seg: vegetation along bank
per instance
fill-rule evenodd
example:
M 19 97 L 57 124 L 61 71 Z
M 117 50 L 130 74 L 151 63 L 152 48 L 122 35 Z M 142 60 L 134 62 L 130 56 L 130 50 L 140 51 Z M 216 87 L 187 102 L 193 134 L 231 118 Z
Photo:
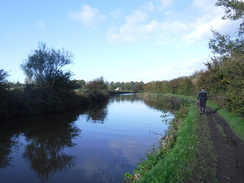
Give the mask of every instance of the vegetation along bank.
M 243 166 L 236 166 L 235 162 L 242 164 L 243 159 L 244 135 L 243 116 L 234 114 L 223 109 L 211 102 L 207 104 L 213 108 L 213 110 L 208 107 L 206 115 L 201 115 L 193 97 L 167 95 L 163 94 L 156 94 L 148 93 L 139 95 L 146 100 L 154 100 L 158 102 L 158 105 L 166 103 L 172 106 L 179 106 L 181 107 L 172 108 L 176 118 L 170 123 L 170 127 L 165 136 L 162 136 L 157 150 L 154 149 L 150 154 L 147 154 L 147 158 L 140 163 L 133 173 L 126 173 L 124 178 L 126 182 L 158 182 L 162 183 L 187 182 L 208 182 L 212 183 L 227 180 L 237 180 L 242 181 L 243 174 L 238 174 L 238 171 L 242 171 Z M 229 160 L 222 159 L 225 156 L 221 150 L 225 148 L 229 150 L 228 154 L 234 162 L 233 167 L 231 165 Z M 215 118 L 219 118 L 215 110 L 219 110 L 221 114 L 226 120 L 217 119 L 219 120 L 217 122 Z M 229 135 L 232 130 L 236 137 Z M 217 140 L 223 138 L 223 143 Z M 232 122 L 226 123 L 230 118 Z M 212 126 L 216 124 L 216 128 Z
M 63 50 L 56 50 L 52 48 L 48 48 L 45 43 L 39 43 L 38 49 L 34 50 L 27 58 L 21 66 L 26 76 L 25 84 L 17 83 L 11 83 L 6 80 L 8 73 L 2 69 L 0 71 L 0 119 L 9 119 L 18 116 L 33 115 L 51 113 L 69 111 L 81 106 L 87 105 L 91 103 L 100 102 L 108 99 L 109 97 L 108 89 L 102 77 L 86 83 L 82 81 L 71 80 L 72 74 L 70 71 L 65 71 L 64 67 L 72 63 L 72 55 L 70 52 Z
M 172 101 L 168 103 L 174 103 L 179 102 L 180 107 L 177 111 L 173 110 L 176 118 L 170 123 L 170 127 L 165 136 L 162 137 L 159 143 L 159 149 L 147 155 L 147 159 L 139 164 L 133 174 L 127 173 L 125 175 L 125 182 L 158 182 L 162 183 L 179 182 L 197 182 L 200 180 L 216 180 L 216 156 L 213 143 L 210 139 L 210 133 L 209 128 L 206 122 L 206 117 L 200 116 L 196 104 L 190 100 L 182 99 L 171 96 L 166 96 L 162 94 L 145 94 L 141 96 L 147 100 L 156 100 L 160 102 Z

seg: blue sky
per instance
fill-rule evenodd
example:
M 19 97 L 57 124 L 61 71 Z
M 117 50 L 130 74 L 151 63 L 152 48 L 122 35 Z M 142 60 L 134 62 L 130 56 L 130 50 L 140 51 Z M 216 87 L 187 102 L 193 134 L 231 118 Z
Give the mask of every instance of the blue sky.
M 212 36 L 211 29 L 217 30 L 223 33 L 231 33 L 240 25 L 236 22 L 232 22 L 220 19 L 224 15 L 223 8 L 214 6 L 215 0 L 126 0 L 122 1 L 106 0 L 26 0 L 22 1 L 16 0 L 0 0 L 0 21 L 1 25 L 0 32 L 0 68 L 8 72 L 10 75 L 7 79 L 14 82 L 24 82 L 25 76 L 20 66 L 30 53 L 38 47 L 38 42 L 46 42 L 47 46 L 57 49 L 64 49 L 71 52 L 74 56 L 74 63 L 67 68 L 74 73 L 73 79 L 82 79 L 89 81 L 102 76 L 107 81 L 122 81 L 126 82 L 131 81 L 142 81 L 146 82 L 158 80 L 168 80 L 183 76 L 188 76 L 201 69 L 205 68 L 203 63 L 209 60 L 211 53 L 208 47 L 208 41 Z

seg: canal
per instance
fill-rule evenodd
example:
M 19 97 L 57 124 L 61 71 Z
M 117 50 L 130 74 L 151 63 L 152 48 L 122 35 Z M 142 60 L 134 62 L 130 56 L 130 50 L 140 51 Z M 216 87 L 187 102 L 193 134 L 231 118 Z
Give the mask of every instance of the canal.
M 7 183 L 45 182 L 52 183 L 88 183 L 123 182 L 123 175 L 127 172 L 132 173 L 142 159 L 146 159 L 146 153 L 150 153 L 153 149 L 157 147 L 160 134 L 164 135 L 169 126 L 166 121 L 170 120 L 174 117 L 169 112 L 167 115 L 139 98 L 134 94 L 125 94 L 123 95 L 117 95 L 111 98 L 108 103 L 96 105 L 63 114 L 57 114 L 29 117 L 24 117 L 13 120 L 0 127 L 0 182 Z

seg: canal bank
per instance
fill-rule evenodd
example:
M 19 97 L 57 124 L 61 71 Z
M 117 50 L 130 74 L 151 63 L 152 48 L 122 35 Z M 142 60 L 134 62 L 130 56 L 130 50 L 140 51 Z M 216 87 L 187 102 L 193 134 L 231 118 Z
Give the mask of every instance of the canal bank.
M 139 164 L 132 175 L 129 173 L 125 174 L 125 182 L 158 182 L 162 183 L 187 182 L 216 182 L 217 180 L 216 176 L 217 166 L 217 162 L 216 153 L 213 142 L 211 139 L 211 135 L 206 116 L 201 116 L 198 111 L 198 108 L 192 100 L 183 100 L 180 110 L 175 114 L 176 116 L 175 120 L 171 122 L 171 128 L 161 140 L 161 146 L 158 150 L 147 155 L 147 160 Z M 165 95 L 157 94 L 145 94 L 141 97 L 165 101 Z M 170 101 L 171 96 L 166 96 L 166 100 Z

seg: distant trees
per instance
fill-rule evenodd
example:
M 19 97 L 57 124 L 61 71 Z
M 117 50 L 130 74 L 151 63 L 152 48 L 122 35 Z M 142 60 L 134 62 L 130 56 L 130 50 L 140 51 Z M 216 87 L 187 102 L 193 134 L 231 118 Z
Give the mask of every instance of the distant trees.
M 7 83 L 7 79 L 6 78 L 8 77 L 8 73 L 2 69 L 0 69 L 0 103 L 2 98 L 3 99 L 4 99 L 3 94 L 3 92 L 4 94 L 7 86 L 6 83 Z
M 194 95 L 196 92 L 196 86 L 193 81 L 194 79 L 194 77 L 178 77 L 180 78 L 173 79 L 169 81 L 153 81 L 146 84 L 145 85 L 145 92 L 161 93 L 170 94 L 186 95 L 187 96 Z
M 115 82 L 111 81 L 113 82 L 108 83 L 108 87 L 110 91 L 119 90 L 119 91 L 134 92 L 140 92 L 144 91 L 144 83 L 143 81 L 139 82 L 133 82 L 135 81 L 127 82 Z
M 0 118 L 7 118 L 9 115 L 9 107 L 8 109 L 9 103 L 9 95 L 7 89 L 7 80 L 8 74 L 5 70 L 1 69 L 0 70 Z
M 103 101 L 107 99 L 108 99 L 109 94 L 108 90 L 108 86 L 105 82 L 103 78 L 104 77 L 100 77 L 100 78 L 95 79 L 87 83 L 85 89 L 86 87 L 86 92 L 89 96 L 90 98 L 91 96 L 92 100 L 99 101 Z
M 87 83 L 86 88 L 87 86 L 87 90 L 91 93 L 95 94 L 102 93 L 107 93 L 108 91 L 108 87 L 106 83 L 104 81 L 103 77 L 101 77 L 96 79 L 95 79 Z
M 2 69 L 0 69 L 0 83 L 3 84 L 1 83 L 6 82 L 6 79 L 8 75 L 8 73 Z

